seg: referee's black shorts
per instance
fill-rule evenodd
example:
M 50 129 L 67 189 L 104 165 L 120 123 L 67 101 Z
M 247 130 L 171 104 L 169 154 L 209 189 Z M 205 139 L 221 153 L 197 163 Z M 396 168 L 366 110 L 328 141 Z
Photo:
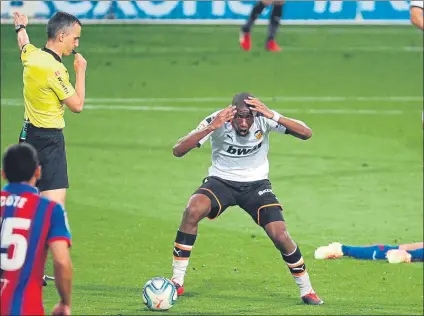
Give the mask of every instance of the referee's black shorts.
M 38 153 L 41 167 L 41 178 L 36 185 L 39 189 L 41 191 L 69 188 L 67 169 L 67 161 L 66 156 L 64 135 L 61 129 L 49 128 L 40 128 L 28 123 L 26 134 L 26 139 L 19 141 L 24 141 L 34 146 Z

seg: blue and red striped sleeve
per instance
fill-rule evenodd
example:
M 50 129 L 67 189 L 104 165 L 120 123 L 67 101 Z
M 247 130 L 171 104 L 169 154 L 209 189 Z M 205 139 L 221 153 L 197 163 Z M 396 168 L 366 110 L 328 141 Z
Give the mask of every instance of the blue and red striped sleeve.
M 66 212 L 60 204 L 56 204 L 51 214 L 50 229 L 47 238 L 47 244 L 50 244 L 55 241 L 60 240 L 65 240 L 70 248 L 71 244 L 71 235 L 69 226 Z

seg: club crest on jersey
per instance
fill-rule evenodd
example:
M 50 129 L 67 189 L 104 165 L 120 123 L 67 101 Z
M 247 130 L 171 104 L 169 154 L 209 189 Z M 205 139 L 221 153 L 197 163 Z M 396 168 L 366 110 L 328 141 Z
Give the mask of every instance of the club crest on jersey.
M 257 137 L 255 138 L 259 140 L 260 139 L 263 137 L 263 133 L 262 130 L 257 130 L 254 134 L 255 137 Z

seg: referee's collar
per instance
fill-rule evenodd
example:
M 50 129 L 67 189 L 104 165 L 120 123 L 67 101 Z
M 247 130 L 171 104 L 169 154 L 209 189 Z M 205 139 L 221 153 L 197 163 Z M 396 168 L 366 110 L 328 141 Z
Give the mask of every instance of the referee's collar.
M 39 194 L 39 192 L 37 188 L 26 183 L 12 182 L 13 183 L 8 183 L 8 184 L 4 186 L 3 190 L 10 193 L 15 194 L 29 193 Z
M 43 47 L 42 51 L 43 49 L 43 51 L 48 53 L 52 55 L 58 62 L 62 62 L 62 59 L 53 51 L 45 47 Z

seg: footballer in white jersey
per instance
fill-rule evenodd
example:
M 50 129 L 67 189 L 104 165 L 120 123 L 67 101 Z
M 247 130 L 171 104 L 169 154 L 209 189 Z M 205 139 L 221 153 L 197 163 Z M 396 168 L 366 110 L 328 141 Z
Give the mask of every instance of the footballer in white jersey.
M 183 283 L 188 264 L 189 258 L 197 236 L 198 224 L 203 218 L 215 219 L 225 211 L 228 207 L 237 205 L 248 213 L 257 224 L 263 228 L 281 254 L 296 282 L 299 287 L 301 298 L 305 304 L 320 305 L 324 302 L 313 291 L 300 249 L 288 235 L 282 213 L 282 206 L 273 192 L 271 184 L 268 179 L 269 165 L 268 161 L 269 139 L 270 132 L 274 132 L 291 135 L 304 140 L 309 139 L 312 135 L 312 131 L 303 122 L 285 117 L 274 111 L 269 110 L 262 102 L 247 93 L 239 93 L 233 97 L 232 104 L 223 110 L 214 113 L 201 122 L 198 127 L 177 142 L 173 149 L 174 156 L 182 157 L 194 148 L 199 147 L 209 139 L 212 145 L 212 165 L 209 169 L 209 173 L 201 185 L 190 198 L 185 211 L 175 239 L 173 253 L 173 273 L 172 280 L 176 286 L 178 295 L 182 295 L 184 291 Z

